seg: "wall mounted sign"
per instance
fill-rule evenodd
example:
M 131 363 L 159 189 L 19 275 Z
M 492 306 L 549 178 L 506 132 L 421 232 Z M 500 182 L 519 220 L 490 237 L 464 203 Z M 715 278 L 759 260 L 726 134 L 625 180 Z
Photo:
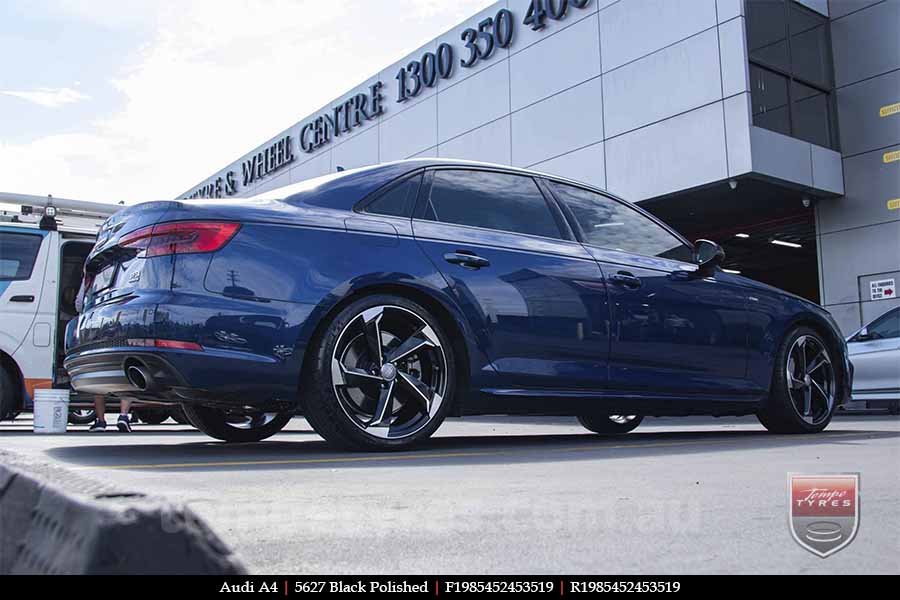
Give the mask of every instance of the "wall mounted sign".
M 476 27 L 465 28 L 459 35 L 460 52 L 451 44 L 442 42 L 435 52 L 430 52 L 400 68 L 395 78 L 398 82 L 398 93 L 393 102 L 401 105 L 423 93 L 426 89 L 435 87 L 439 80 L 451 80 L 459 69 L 470 69 L 492 56 L 500 49 L 507 49 L 514 45 L 520 20 L 510 9 L 505 8 L 479 22 Z M 296 150 L 290 135 L 243 162 L 241 187 L 246 188 L 295 161 L 295 152 L 312 153 L 370 121 L 377 119 L 388 111 L 384 94 L 384 83 L 378 80 L 366 92 L 356 94 L 305 123 L 301 127 Z M 527 0 L 528 4 L 520 23 L 536 31 L 547 30 L 552 24 L 589 7 L 593 0 Z M 190 193 L 185 199 L 235 196 L 239 190 L 234 172 L 230 170 L 226 175 L 207 183 Z M 896 109 L 900 113 L 900 102 Z
M 900 161 L 900 151 L 894 151 L 892 152 L 888 152 L 884 153 L 883 158 L 883 162 L 886 164 L 894 162 Z
M 895 279 L 884 279 L 870 282 L 871 300 L 875 301 L 880 300 L 895 299 L 897 296 L 896 284 Z
M 880 109 L 879 113 L 882 118 L 897 114 L 900 114 L 900 102 L 885 106 Z
M 889 200 L 887 204 L 888 210 L 900 210 L 900 198 L 896 199 Z

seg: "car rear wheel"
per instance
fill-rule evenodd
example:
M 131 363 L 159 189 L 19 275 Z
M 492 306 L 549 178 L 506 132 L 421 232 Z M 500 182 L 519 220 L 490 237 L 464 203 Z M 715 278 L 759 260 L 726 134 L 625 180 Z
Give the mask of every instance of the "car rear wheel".
M 169 417 L 168 411 L 164 409 L 151 409 L 144 408 L 133 411 L 140 421 L 149 425 L 159 425 L 166 421 Z
M 770 431 L 777 433 L 815 433 L 824 430 L 830 423 L 835 409 L 838 380 L 829 350 L 823 338 L 815 331 L 807 327 L 798 327 L 791 331 L 782 344 L 776 357 L 772 387 L 769 398 L 758 414 L 759 421 Z
M 94 409 L 86 409 L 82 408 L 80 409 L 70 409 L 68 417 L 68 423 L 74 425 L 84 425 L 93 423 L 96 417 L 96 413 Z
M 378 295 L 359 300 L 340 312 L 318 339 L 303 389 L 304 415 L 316 432 L 332 444 L 340 447 L 368 450 L 393 450 L 407 448 L 431 436 L 443 421 L 452 403 L 455 378 L 455 363 L 451 344 L 436 318 L 420 305 L 404 298 L 391 295 Z
M 615 434 L 623 434 L 631 432 L 639 426 L 643 420 L 643 416 L 629 415 L 583 415 L 578 417 L 579 423 L 587 429 L 595 433 L 604 435 Z
M 183 409 L 186 417 L 194 427 L 213 438 L 232 443 L 245 443 L 262 441 L 280 432 L 290 421 L 293 415 L 289 413 L 272 413 L 234 414 L 218 409 L 206 407 L 185 405 Z

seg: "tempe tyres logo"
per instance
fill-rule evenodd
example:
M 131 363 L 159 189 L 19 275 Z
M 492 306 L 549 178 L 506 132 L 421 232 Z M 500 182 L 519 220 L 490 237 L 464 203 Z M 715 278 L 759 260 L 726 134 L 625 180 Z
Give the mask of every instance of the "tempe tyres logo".
M 809 475 L 791 474 L 788 481 L 790 502 L 789 515 L 791 531 L 794 538 L 801 546 L 820 557 L 825 558 L 841 550 L 852 542 L 857 532 L 859 523 L 859 474 L 823 475 Z

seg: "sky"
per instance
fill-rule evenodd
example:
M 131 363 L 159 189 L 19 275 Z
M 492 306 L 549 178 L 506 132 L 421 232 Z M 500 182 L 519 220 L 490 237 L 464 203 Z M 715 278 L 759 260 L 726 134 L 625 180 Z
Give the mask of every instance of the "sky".
M 488 5 L 490 0 L 1 0 L 0 5 L 0 191 L 110 202 L 170 199 Z

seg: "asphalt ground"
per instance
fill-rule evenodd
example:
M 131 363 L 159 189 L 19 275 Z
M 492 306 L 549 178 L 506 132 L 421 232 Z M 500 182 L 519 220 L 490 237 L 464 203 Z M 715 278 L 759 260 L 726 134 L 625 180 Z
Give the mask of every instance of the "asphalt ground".
M 416 450 L 397 454 L 344 453 L 331 449 L 298 417 L 278 436 L 259 444 L 225 445 L 182 425 L 138 426 L 133 434 L 89 434 L 83 426 L 58 437 L 33 435 L 28 417 L 0 424 L 0 449 L 14 453 L 19 461 L 51 462 L 69 474 L 189 504 L 234 548 L 252 573 L 309 574 L 494 574 L 861 573 L 900 573 L 900 417 L 852 415 L 837 417 L 827 432 L 812 436 L 768 435 L 754 418 L 649 419 L 633 433 L 615 438 L 589 434 L 572 419 L 488 419 L 448 420 L 431 441 Z M 861 517 L 857 537 L 847 548 L 827 559 L 818 558 L 795 543 L 788 528 L 787 476 L 791 473 L 861 473 Z

